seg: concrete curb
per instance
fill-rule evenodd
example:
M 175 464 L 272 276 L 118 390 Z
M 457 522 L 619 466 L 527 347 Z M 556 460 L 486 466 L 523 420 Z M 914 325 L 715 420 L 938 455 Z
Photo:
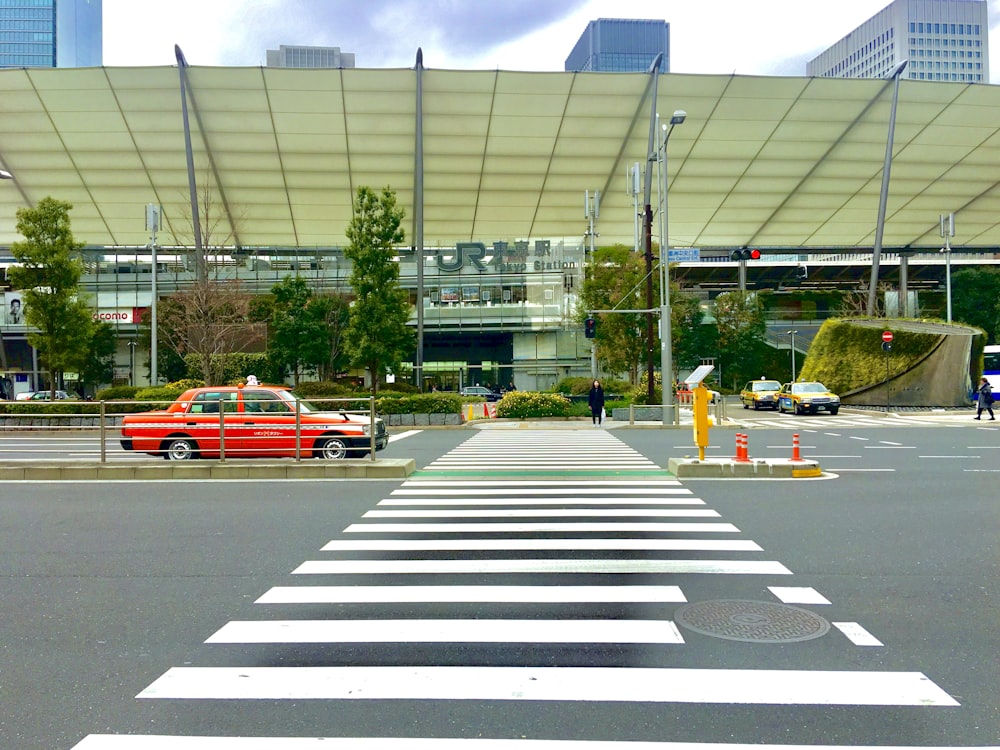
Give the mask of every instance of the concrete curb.
M 118 462 L 100 463 L 58 462 L 7 464 L 0 467 L 0 481 L 67 481 L 108 480 L 131 481 L 185 479 L 207 480 L 220 479 L 266 479 L 270 480 L 317 479 L 404 479 L 415 471 L 415 459 L 346 460 L 327 463 L 313 460 L 301 462 L 284 462 L 243 460 L 222 462 L 214 461 L 142 463 L 126 464 Z
M 817 461 L 811 460 L 793 461 L 789 459 L 756 459 L 749 461 L 736 461 L 732 459 L 721 459 L 711 458 L 703 460 L 687 458 L 682 459 L 670 458 L 668 466 L 670 472 L 680 479 L 687 478 L 740 478 L 744 479 L 811 478 L 822 476 L 822 470 Z

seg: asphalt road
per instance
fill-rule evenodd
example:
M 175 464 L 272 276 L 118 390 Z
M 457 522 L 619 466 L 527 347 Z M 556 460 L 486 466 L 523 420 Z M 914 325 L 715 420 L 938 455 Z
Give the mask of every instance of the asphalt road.
M 416 457 L 422 481 L 57 483 L 8 483 L 0 496 L 0 564 L 4 589 L 0 659 L 0 748 L 215 747 L 198 737 L 459 738 L 488 738 L 756 744 L 1000 746 L 1000 672 L 994 659 L 1000 518 L 996 505 L 1000 431 L 978 423 L 906 428 L 856 426 L 838 417 L 819 416 L 749 433 L 751 457 L 787 456 L 795 428 L 805 457 L 818 457 L 829 476 L 815 480 L 685 480 L 672 500 L 642 499 L 660 480 L 643 463 L 692 452 L 686 430 L 426 431 L 393 443 L 383 455 Z M 682 621 L 684 602 L 710 606 L 739 602 L 777 607 L 796 626 L 837 623 L 821 636 L 798 639 L 777 623 L 777 637 L 732 639 L 696 630 L 697 620 Z M 730 524 L 734 530 L 702 533 L 598 528 L 601 524 L 652 522 Z M 519 587 L 508 601 L 450 600 L 460 586 Z M 454 533 L 456 523 L 544 523 L 545 529 Z M 349 691 L 332 696 L 315 669 L 347 669 Z M 293 602 L 305 586 L 312 595 L 331 587 L 359 600 Z M 716 429 L 708 455 L 729 455 L 734 433 Z M 519 699 L 502 668 L 534 670 Z M 645 513 L 708 512 L 718 517 L 628 517 L 623 508 Z M 567 487 L 581 495 L 571 502 L 530 506 Z M 544 484 L 548 456 L 564 469 L 554 486 Z M 653 598 L 617 601 L 615 592 L 654 591 Z M 640 546 L 669 538 L 682 546 L 665 551 Z M 278 622 L 282 635 L 252 633 L 252 627 Z M 417 540 L 429 545 L 412 552 L 384 546 Z M 734 615 L 743 626 L 761 616 L 751 607 Z M 320 628 L 295 638 L 286 631 L 305 622 Z M 525 588 L 549 587 L 539 601 L 525 601 Z M 181 738 L 181 745 L 153 745 L 150 736 Z M 582 493 L 607 481 L 607 492 L 588 500 Z M 736 546 L 721 551 L 697 547 L 703 542 Z M 560 600 L 577 589 L 588 593 L 580 601 Z M 433 516 L 454 511 L 499 516 Z M 580 517 L 557 516 L 569 504 Z M 622 626 L 647 626 L 638 636 Z

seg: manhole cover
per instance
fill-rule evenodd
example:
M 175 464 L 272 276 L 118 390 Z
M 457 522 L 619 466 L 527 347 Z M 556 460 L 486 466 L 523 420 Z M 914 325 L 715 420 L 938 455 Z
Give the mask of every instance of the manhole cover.
M 828 621 L 809 611 L 788 605 L 746 600 L 717 600 L 684 605 L 676 610 L 674 618 L 677 624 L 700 634 L 736 641 L 771 643 L 803 641 L 821 637 L 829 631 L 830 625 Z

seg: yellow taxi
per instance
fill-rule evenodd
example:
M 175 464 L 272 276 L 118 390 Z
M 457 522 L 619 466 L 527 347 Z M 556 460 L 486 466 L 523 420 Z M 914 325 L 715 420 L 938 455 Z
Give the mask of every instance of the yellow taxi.
M 816 414 L 819 410 L 824 410 L 834 415 L 838 413 L 840 406 L 840 397 L 829 391 L 826 386 L 819 382 L 813 381 L 803 381 L 783 384 L 778 394 L 778 413 L 791 412 L 797 414 Z
M 744 409 L 752 408 L 756 410 L 763 408 L 778 409 L 777 395 L 781 388 L 779 381 L 762 378 L 760 380 L 748 381 L 740 393 L 740 400 Z

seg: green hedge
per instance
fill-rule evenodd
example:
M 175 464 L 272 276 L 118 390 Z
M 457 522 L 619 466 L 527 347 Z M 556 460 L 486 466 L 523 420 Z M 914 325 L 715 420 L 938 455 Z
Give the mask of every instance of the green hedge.
M 806 360 L 798 376 L 798 380 L 812 380 L 822 382 L 833 392 L 841 394 L 883 382 L 886 374 L 886 357 L 882 347 L 882 330 L 893 330 L 890 320 L 883 326 L 862 326 L 843 319 L 830 319 L 823 324 L 810 346 Z M 936 346 L 941 338 L 940 334 L 895 330 L 892 345 L 892 371 L 896 374 L 910 370 Z
M 388 396 L 384 394 L 376 399 L 376 410 L 383 414 L 426 414 L 433 413 L 456 414 L 461 413 L 462 399 L 457 396 L 438 393 L 430 394 L 400 395 Z
M 496 413 L 498 418 L 518 418 L 565 417 L 571 415 L 571 401 L 560 394 L 552 393 L 542 393 L 523 391 L 515 391 L 505 394 L 497 404 L 497 409 Z

